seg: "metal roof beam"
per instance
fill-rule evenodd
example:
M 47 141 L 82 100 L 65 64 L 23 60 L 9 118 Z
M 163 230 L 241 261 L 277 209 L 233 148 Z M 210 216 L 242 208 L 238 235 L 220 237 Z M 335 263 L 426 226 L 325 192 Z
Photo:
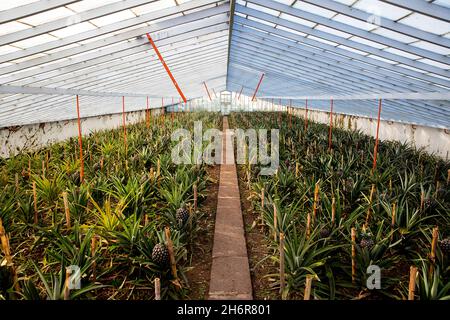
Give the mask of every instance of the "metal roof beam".
M 228 12 L 228 6 L 223 5 L 202 10 L 149 25 L 120 33 L 114 34 L 107 38 L 93 41 L 76 47 L 55 52 L 43 57 L 39 57 L 2 68 L 0 74 L 12 72 L 70 56 L 99 48 L 134 38 L 143 36 L 143 34 L 159 32 L 163 30 L 190 23 L 194 25 L 199 25 L 208 26 L 204 18 L 208 18 L 220 15 Z M 123 21 L 110 25 L 58 40 L 0 56 L 0 62 L 3 63 L 61 47 L 106 34 L 110 34 L 117 30 L 124 29 L 128 27 L 123 25 Z M 173 10 L 172 7 L 151 13 L 154 18 L 148 18 L 148 22 L 168 15 L 160 11 Z M 214 0 L 195 0 L 184 3 L 192 6 L 199 1 L 203 3 L 208 3 Z M 153 34 L 156 41 L 162 37 L 166 37 L 165 32 Z M 209 20 L 209 24 L 213 23 Z M 142 24 L 142 22 L 135 24 Z
M 358 60 L 364 63 L 385 69 L 388 72 L 394 72 L 415 78 L 422 81 L 438 84 L 450 88 L 450 81 L 445 79 L 440 78 L 427 75 L 417 71 L 405 68 L 359 54 L 343 49 L 315 40 L 303 37 L 303 36 L 282 30 L 277 29 L 259 22 L 253 21 L 237 16 L 234 22 L 256 28 L 261 30 L 279 35 L 311 46 L 325 50 L 336 55 L 340 55 L 350 59 Z
M 264 13 L 260 11 L 246 7 L 236 5 L 236 11 L 240 13 L 248 15 L 263 20 L 289 28 L 337 43 L 381 57 L 387 59 L 440 75 L 446 77 L 450 77 L 450 71 L 445 70 L 425 63 L 413 60 L 364 44 L 315 29 L 290 21 L 285 20 L 269 14 Z M 441 63 L 446 63 L 450 64 L 450 58 L 439 55 Z
M 446 7 L 434 4 L 421 0 L 381 0 L 382 1 L 394 5 L 410 10 L 429 16 L 435 18 L 448 22 L 450 21 L 450 9 Z
M 34 68 L 31 70 L 26 70 L 0 77 L 0 83 L 4 84 L 26 78 L 31 77 L 36 74 L 40 74 L 61 68 L 64 68 L 76 64 L 81 64 L 85 66 L 90 65 L 95 61 L 94 65 L 97 63 L 95 59 L 106 56 L 112 56 L 112 54 L 131 49 L 135 47 L 143 46 L 142 51 L 150 49 L 145 39 L 136 39 L 128 42 L 121 43 L 105 48 L 66 60 L 44 65 L 38 68 Z M 192 25 L 183 26 L 166 33 L 166 37 L 157 41 L 158 45 L 161 41 L 161 46 L 177 41 L 181 41 L 203 35 L 223 30 L 229 27 L 226 25 L 227 19 L 226 15 L 221 17 L 212 18 L 212 20 L 206 19 L 206 22 L 202 20 Z M 213 26 L 208 24 L 214 22 Z M 50 60 L 45 62 L 52 62 Z
M 397 32 L 441 46 L 450 47 L 450 39 L 404 24 L 396 22 L 387 18 L 379 16 L 378 18 L 381 26 L 384 28 Z M 327 0 L 302 0 L 304 2 L 330 10 L 334 11 L 347 16 L 363 21 L 369 21 L 369 20 L 373 14 L 349 6 L 335 1 Z
M 302 10 L 277 2 L 269 0 L 245 0 L 249 2 L 257 4 L 261 6 L 276 10 L 290 15 L 316 23 L 353 35 L 357 36 L 394 48 L 413 54 L 433 60 L 441 63 L 450 64 L 450 58 L 440 54 L 427 50 L 409 45 L 399 41 L 380 35 L 340 22 Z M 337 37 L 341 39 L 346 39 L 342 37 Z
M 1 24 L 17 20 L 33 15 L 47 11 L 73 3 L 80 1 L 81 0 L 41 0 L 39 1 L 24 5 L 0 12 L 0 24 Z
M 128 9 L 148 3 L 148 0 L 126 0 L 109 4 L 82 12 L 75 14 L 72 16 L 62 18 L 45 23 L 40 24 L 32 28 L 29 28 L 11 33 L 0 36 L 0 46 L 9 44 L 29 38 L 44 34 L 76 24 L 80 23 Z

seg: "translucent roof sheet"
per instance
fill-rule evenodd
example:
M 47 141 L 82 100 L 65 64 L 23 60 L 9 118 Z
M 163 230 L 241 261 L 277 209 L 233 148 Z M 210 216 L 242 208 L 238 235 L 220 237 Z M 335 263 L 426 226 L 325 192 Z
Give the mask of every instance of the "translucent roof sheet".
M 261 74 L 266 74 L 257 96 L 282 98 L 303 95 L 347 96 L 374 93 L 405 93 L 405 99 L 386 101 L 386 114 L 394 120 L 450 128 L 450 102 L 445 100 L 407 99 L 409 93 L 449 93 L 450 86 L 450 0 L 427 0 L 429 6 L 424 9 L 419 5 L 423 0 L 402 1 L 401 6 L 387 0 L 161 0 L 57 0 L 2 0 L 0 7 L 0 127 L 74 118 L 74 95 L 78 93 L 82 99 L 82 116 L 120 112 L 120 95 L 126 96 L 130 108 L 145 109 L 145 97 L 150 96 L 152 107 L 160 107 L 162 98 L 168 103 L 179 96 L 145 35 L 149 32 L 187 98 L 205 97 L 204 80 L 211 90 L 243 91 L 243 94 L 252 95 Z M 373 109 L 370 101 L 353 101 L 339 106 L 341 112 L 373 116 Z M 325 107 L 328 103 L 317 101 L 317 107 Z

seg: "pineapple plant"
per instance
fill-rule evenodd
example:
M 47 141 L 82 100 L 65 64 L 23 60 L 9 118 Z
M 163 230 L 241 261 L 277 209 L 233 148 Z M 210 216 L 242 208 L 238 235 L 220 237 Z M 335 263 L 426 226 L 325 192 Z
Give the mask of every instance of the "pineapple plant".
M 176 217 L 179 227 L 181 227 L 185 225 L 188 221 L 190 216 L 189 212 L 183 204 L 183 206 L 176 210 Z
M 167 266 L 169 263 L 169 252 L 165 244 L 161 243 L 157 243 L 154 247 L 152 251 L 152 258 L 153 262 L 161 267 Z

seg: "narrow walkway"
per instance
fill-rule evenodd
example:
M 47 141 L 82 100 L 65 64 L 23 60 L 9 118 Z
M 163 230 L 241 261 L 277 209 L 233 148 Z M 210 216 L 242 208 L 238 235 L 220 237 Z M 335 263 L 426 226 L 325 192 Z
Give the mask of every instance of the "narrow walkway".
M 228 122 L 227 117 L 223 117 L 223 132 L 227 134 L 222 134 L 222 155 L 225 159 L 220 169 L 220 179 L 216 217 L 213 249 L 211 275 L 209 293 L 209 299 L 248 300 L 252 299 L 252 289 L 245 235 L 244 226 L 241 208 L 236 166 L 234 159 L 234 154 L 232 140 L 232 135 L 227 131 L 228 127 Z

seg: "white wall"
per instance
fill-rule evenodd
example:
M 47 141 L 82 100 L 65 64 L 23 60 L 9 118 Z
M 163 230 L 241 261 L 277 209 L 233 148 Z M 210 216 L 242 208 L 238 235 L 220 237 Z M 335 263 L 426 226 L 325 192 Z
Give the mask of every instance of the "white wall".
M 27 125 L 0 129 L 0 157 L 9 157 L 17 154 L 23 151 L 34 151 L 50 144 L 66 140 L 67 138 L 78 136 L 78 132 L 77 119 L 70 120 Z M 81 118 L 82 134 L 86 135 L 92 132 L 108 129 L 113 129 L 122 126 L 123 117 L 121 113 L 112 114 L 86 118 Z M 145 121 L 145 110 L 126 113 L 126 124 L 133 124 L 141 121 Z M 162 109 L 152 109 L 152 116 L 160 113 Z
M 449 159 L 450 155 L 450 130 L 409 124 L 382 120 L 380 124 L 379 136 L 380 140 L 393 140 L 412 143 L 418 148 L 424 148 L 428 153 L 432 153 L 445 159 Z M 376 135 L 377 120 L 364 117 L 333 113 L 333 126 L 344 129 L 354 129 L 359 130 L 368 135 L 375 137 Z M 330 124 L 330 113 L 328 112 L 313 110 L 308 110 L 308 119 L 312 120 L 319 123 Z M 305 109 L 299 109 L 295 108 L 293 113 L 303 119 L 305 115 Z

